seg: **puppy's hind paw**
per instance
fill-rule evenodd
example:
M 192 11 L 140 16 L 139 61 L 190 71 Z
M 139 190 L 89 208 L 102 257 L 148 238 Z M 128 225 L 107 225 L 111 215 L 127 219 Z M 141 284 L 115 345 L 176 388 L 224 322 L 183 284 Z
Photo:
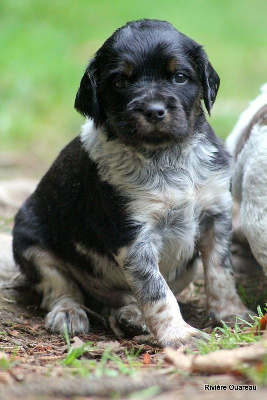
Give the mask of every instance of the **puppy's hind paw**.
M 80 308 L 79 304 L 74 304 L 62 303 L 53 308 L 47 315 L 45 322 L 45 327 L 52 332 L 57 333 L 64 333 L 66 329 L 68 331 L 66 332 L 72 336 L 76 334 L 84 334 L 89 332 L 89 321 L 87 316 L 84 310 Z
M 222 325 L 222 321 L 226 324 L 231 327 L 235 327 L 235 324 L 242 325 L 246 325 L 246 322 L 253 323 L 254 319 L 252 318 L 256 316 L 256 315 L 253 311 L 246 309 L 241 309 L 243 310 L 239 310 L 235 313 L 231 314 L 219 314 L 212 312 L 208 313 L 210 314 L 210 318 L 214 326 L 215 325 Z
M 144 320 L 141 312 L 135 303 L 132 303 L 128 305 L 120 308 L 116 313 L 116 318 L 119 326 L 126 336 L 131 337 L 138 335 L 144 334 L 145 333 L 149 333 L 149 329 L 146 324 Z

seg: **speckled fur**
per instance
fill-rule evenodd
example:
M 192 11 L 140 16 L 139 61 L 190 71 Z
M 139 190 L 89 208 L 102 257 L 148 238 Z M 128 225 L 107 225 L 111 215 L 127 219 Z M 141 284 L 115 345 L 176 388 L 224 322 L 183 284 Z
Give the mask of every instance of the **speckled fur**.
M 241 115 L 237 125 L 227 139 L 226 143 L 229 150 L 234 155 L 239 144 L 249 125 L 253 122 L 246 140 L 241 150 L 237 156 L 235 162 L 233 169 L 233 181 L 232 186 L 233 198 L 239 206 L 240 225 L 241 231 L 247 239 L 250 245 L 253 254 L 267 275 L 267 214 L 266 210 L 267 198 L 267 112 L 255 121 L 255 115 L 259 113 L 260 109 L 267 106 L 267 83 L 261 88 L 261 93 L 249 106 Z
M 43 295 L 43 307 L 49 311 L 46 318 L 46 326 L 53 331 L 62 332 L 65 323 L 70 333 L 86 332 L 90 326 L 81 306 L 88 300 L 100 312 L 112 314 L 119 323 L 151 331 L 162 346 L 180 347 L 183 343 L 192 346 L 202 334 L 183 320 L 175 297 L 193 278 L 196 257 L 201 254 L 204 263 L 209 311 L 216 321 L 230 314 L 242 315 L 246 312 L 235 291 L 230 254 L 231 228 L 231 209 L 229 156 L 206 120 L 201 100 L 210 114 L 219 86 L 219 78 L 200 45 L 183 35 L 166 22 L 151 20 L 131 22 L 117 31 L 103 45 L 85 71 L 76 97 L 75 108 L 88 118 L 81 134 L 65 148 L 16 216 L 13 247 L 15 259 L 30 281 Z M 155 121 L 148 118 L 147 109 L 154 105 L 163 107 L 165 117 Z

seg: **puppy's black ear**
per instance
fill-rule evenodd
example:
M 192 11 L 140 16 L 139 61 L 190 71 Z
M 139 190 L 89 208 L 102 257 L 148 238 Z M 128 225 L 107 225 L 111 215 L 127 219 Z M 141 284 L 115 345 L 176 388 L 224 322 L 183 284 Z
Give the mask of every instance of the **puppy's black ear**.
M 85 72 L 81 80 L 79 89 L 76 95 L 74 107 L 80 113 L 85 116 L 93 119 L 97 123 L 99 119 L 99 106 L 97 96 L 97 87 L 95 73 L 95 60 L 93 59 L 90 63 Z
M 205 52 L 200 45 L 197 50 L 192 56 L 193 59 L 198 71 L 199 75 L 203 88 L 203 98 L 205 106 L 209 114 L 210 114 L 212 108 L 216 98 L 220 83 L 220 79 L 218 75 L 208 60 L 207 56 Z
M 204 69 L 202 79 L 203 91 L 204 89 L 203 96 L 205 106 L 210 116 L 210 113 L 216 98 L 220 83 L 220 79 L 218 75 L 208 60 L 206 60 L 206 62 L 204 66 Z

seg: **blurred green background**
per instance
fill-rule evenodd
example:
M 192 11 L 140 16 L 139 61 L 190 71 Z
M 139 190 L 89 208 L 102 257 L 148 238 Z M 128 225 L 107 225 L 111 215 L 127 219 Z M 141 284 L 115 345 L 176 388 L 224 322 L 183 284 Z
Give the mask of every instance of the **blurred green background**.
M 235 123 L 239 114 L 246 106 L 248 101 L 256 96 L 260 87 L 267 79 L 267 0 L 122 0 L 0 0 L 0 151 L 31 154 L 48 164 L 70 139 L 78 134 L 83 119 L 73 108 L 74 98 L 84 69 L 88 61 L 103 42 L 114 30 L 130 20 L 145 18 L 155 18 L 169 21 L 179 30 L 204 45 L 211 62 L 221 78 L 221 86 L 211 119 L 211 123 L 220 137 L 225 138 Z

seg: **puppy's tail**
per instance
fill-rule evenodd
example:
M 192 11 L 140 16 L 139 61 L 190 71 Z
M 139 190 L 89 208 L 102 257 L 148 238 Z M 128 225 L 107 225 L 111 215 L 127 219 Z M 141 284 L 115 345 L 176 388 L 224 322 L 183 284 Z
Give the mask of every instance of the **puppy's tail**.
M 5 287 L 7 285 L 11 284 L 16 278 L 20 274 L 18 268 L 15 263 L 13 258 L 12 245 L 12 238 L 11 234 L 0 233 L 0 289 Z

